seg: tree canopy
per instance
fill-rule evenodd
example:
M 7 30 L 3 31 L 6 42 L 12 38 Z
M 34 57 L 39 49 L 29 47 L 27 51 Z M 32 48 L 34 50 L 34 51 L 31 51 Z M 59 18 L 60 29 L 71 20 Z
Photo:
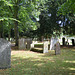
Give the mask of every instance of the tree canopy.
M 10 37 L 14 37 L 16 41 L 15 42 L 18 47 L 18 41 L 19 37 L 25 36 L 30 37 L 40 37 L 42 36 L 47 37 L 51 37 L 53 35 L 60 35 L 61 33 L 71 35 L 75 35 L 75 31 L 74 33 L 75 27 L 75 1 L 73 0 L 0 0 L 0 37 L 6 38 L 6 36 L 7 38 L 8 36 L 10 41 Z

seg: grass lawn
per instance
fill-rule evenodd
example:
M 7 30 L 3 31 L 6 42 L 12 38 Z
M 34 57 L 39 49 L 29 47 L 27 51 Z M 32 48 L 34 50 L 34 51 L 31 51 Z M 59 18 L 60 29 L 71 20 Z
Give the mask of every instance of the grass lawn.
M 11 68 L 3 70 L 0 70 L 0 75 L 75 75 L 75 49 L 69 48 L 65 49 L 61 49 L 61 55 L 55 55 L 55 52 L 53 51 L 48 51 L 50 52 L 45 54 L 29 51 L 24 51 L 20 50 L 18 51 L 12 50 L 11 55 Z

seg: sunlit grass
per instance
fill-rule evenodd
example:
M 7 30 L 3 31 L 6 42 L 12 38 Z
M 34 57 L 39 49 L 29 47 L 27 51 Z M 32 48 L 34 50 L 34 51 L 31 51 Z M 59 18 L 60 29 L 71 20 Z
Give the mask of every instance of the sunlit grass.
M 43 54 L 44 53 L 40 53 L 29 51 L 19 51 L 21 50 L 17 51 L 12 51 L 11 54 L 11 68 L 4 70 L 0 70 L 0 75 L 75 75 L 75 49 L 72 49 L 68 48 L 66 49 L 61 49 L 61 54 L 59 55 L 55 55 L 55 52 L 53 51 L 49 51 L 49 53 Z

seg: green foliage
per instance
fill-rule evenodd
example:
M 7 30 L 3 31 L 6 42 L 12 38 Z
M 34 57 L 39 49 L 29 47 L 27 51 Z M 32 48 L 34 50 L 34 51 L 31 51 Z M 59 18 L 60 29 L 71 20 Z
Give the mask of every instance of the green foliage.
M 75 1 L 73 0 L 66 0 L 66 2 L 61 5 L 60 5 L 58 13 L 60 15 L 64 15 L 66 17 L 67 21 L 67 23 L 66 23 L 64 18 L 64 22 L 67 24 L 63 27 L 63 29 L 66 35 L 67 34 L 71 36 L 75 35 L 74 29 L 75 31 L 75 24 L 74 26 L 75 22 Z
M 57 11 L 58 7 L 58 3 L 60 2 L 53 0 L 48 0 L 45 4 L 44 6 L 46 8 L 42 10 L 41 9 L 41 13 L 39 17 L 40 21 L 39 20 L 40 26 L 38 30 L 37 29 L 37 34 L 40 36 L 49 37 L 53 35 L 56 36 L 54 35 L 59 35 L 60 33 L 60 26 L 57 22 L 59 21 L 59 16 L 58 18 L 57 13 L 58 9 Z
M 68 0 L 63 4 L 62 4 L 59 10 L 61 12 L 65 15 L 66 14 L 73 13 L 74 15 L 75 11 L 75 1 L 73 0 Z

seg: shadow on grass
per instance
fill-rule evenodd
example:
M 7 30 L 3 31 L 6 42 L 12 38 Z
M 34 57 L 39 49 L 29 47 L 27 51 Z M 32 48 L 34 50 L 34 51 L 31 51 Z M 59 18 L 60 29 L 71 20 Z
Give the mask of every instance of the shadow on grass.
M 75 75 L 75 58 L 74 60 L 75 56 L 74 58 L 74 53 L 73 53 L 70 51 L 70 52 L 66 50 L 63 50 L 61 55 L 56 55 L 58 56 L 53 55 L 53 52 L 51 53 L 52 55 L 50 55 L 50 53 L 45 54 L 37 53 L 34 52 L 34 53 L 30 51 L 30 55 L 28 51 L 28 54 L 24 52 L 27 52 L 25 51 L 22 52 L 18 51 L 20 52 L 15 51 L 16 53 L 13 54 L 11 60 L 11 68 L 6 70 L 0 71 L 0 74 L 3 75 Z M 72 55 L 70 56 L 71 55 L 67 55 L 72 53 Z M 68 54 L 66 54 L 67 51 L 68 53 Z M 20 56 L 19 54 L 20 53 Z
M 47 60 L 43 59 L 33 58 L 32 57 L 23 59 L 19 57 L 18 58 L 13 56 L 12 67 L 11 72 L 11 73 L 14 75 L 14 73 L 12 73 L 12 72 L 17 72 L 16 75 L 19 75 L 24 73 L 28 75 L 61 75 L 59 74 L 64 75 L 73 75 L 75 72 L 75 65 L 74 67 L 75 63 L 70 62 L 69 61 L 70 60 L 63 61 L 61 61 L 57 59 L 58 60 L 52 60 L 54 59 L 49 60 L 45 59 Z M 73 59 L 72 61 L 74 61 Z M 69 62 L 67 62 L 65 61 L 67 61 Z
M 38 48 L 34 48 L 32 49 L 31 50 L 31 51 L 39 53 L 43 53 L 43 49 L 41 48 L 42 49 Z

